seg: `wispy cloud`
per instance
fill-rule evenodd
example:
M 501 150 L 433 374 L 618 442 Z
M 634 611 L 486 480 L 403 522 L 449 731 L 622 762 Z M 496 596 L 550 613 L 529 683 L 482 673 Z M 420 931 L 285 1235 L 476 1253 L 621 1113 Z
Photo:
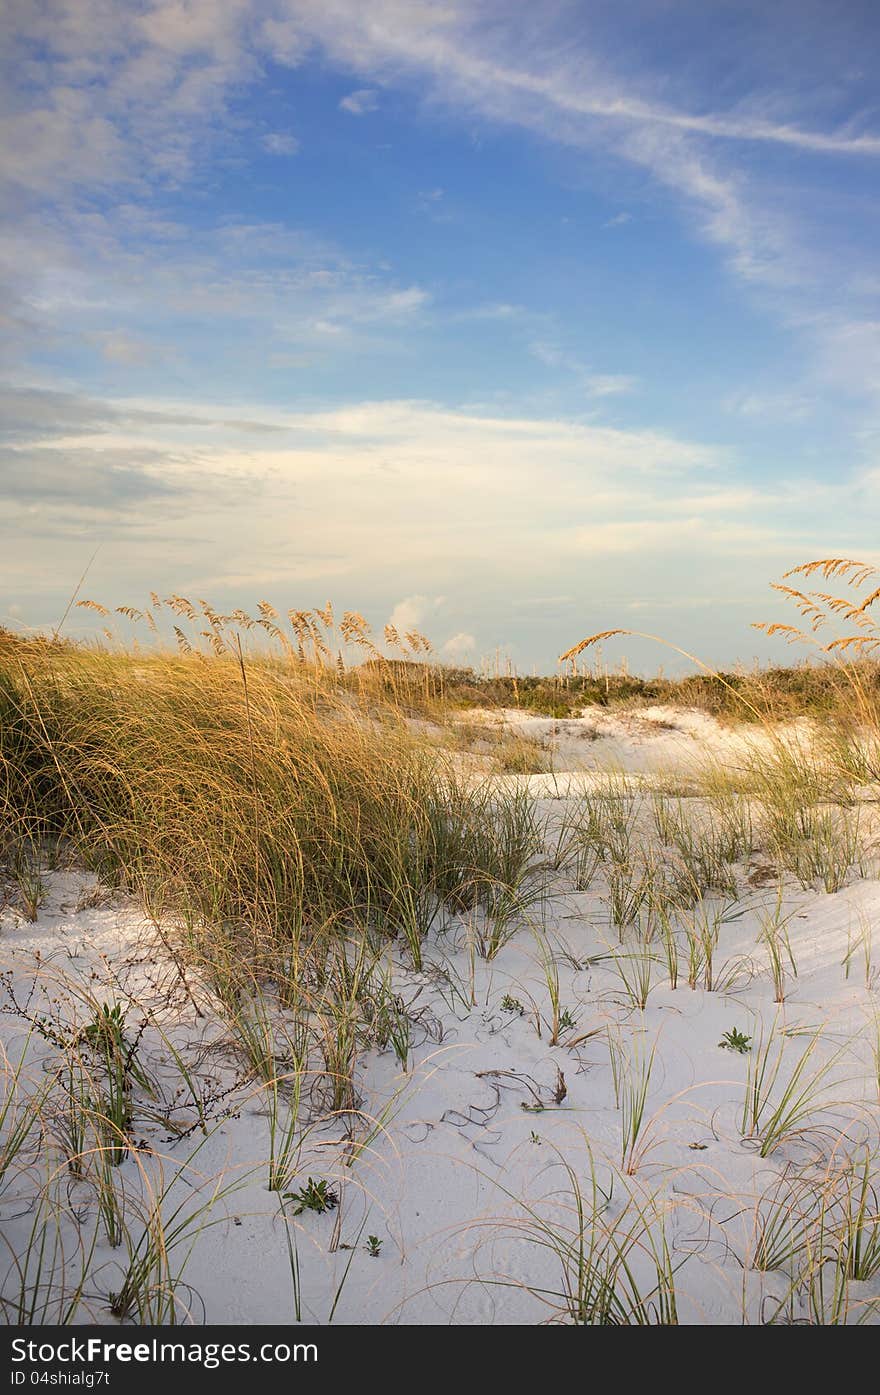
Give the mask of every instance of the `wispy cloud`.
M 340 100 L 339 105 L 340 109 L 354 116 L 362 116 L 373 112 L 378 108 L 379 94 L 375 89 L 359 89 L 352 92 Z
M 124 330 L 101 330 L 87 333 L 85 337 L 88 342 L 93 343 L 105 361 L 112 364 L 132 368 L 138 368 L 148 363 L 155 353 L 155 349 L 143 338 Z
M 596 397 L 607 397 L 616 396 L 634 391 L 638 381 L 633 375 L 623 374 L 595 374 L 587 373 L 585 382 L 589 395 Z
M 330 335 L 337 346 L 374 342 L 415 318 L 429 306 L 432 297 L 428 287 L 398 282 L 391 271 L 351 258 L 344 250 L 307 232 L 273 223 L 227 221 L 194 229 L 180 238 L 174 225 L 138 227 L 133 236 L 125 209 L 67 217 L 63 228 L 35 217 L 0 228 L 0 285 L 18 288 L 26 314 L 9 326 L 22 347 L 38 338 L 85 344 L 117 367 L 139 366 L 171 352 L 160 343 L 172 339 L 177 360 L 184 361 L 188 351 L 184 327 L 196 317 L 201 325 L 224 325 L 242 349 L 242 336 L 252 332 L 263 353 L 280 352 L 298 345 L 322 353 Z
M 750 391 L 732 394 L 725 399 L 723 405 L 726 411 L 742 418 L 783 422 L 803 422 L 815 412 L 817 405 L 816 398 L 805 393 L 781 393 Z
M 633 374 L 596 373 L 587 365 L 552 342 L 538 339 L 530 343 L 530 349 L 535 358 L 547 367 L 559 370 L 576 378 L 588 397 L 602 398 L 628 394 L 635 390 L 638 380 Z
M 98 512 L 117 517 L 129 509 L 140 509 L 148 500 L 165 499 L 180 492 L 180 486 L 163 475 L 160 468 L 166 463 L 165 453 L 158 450 L 102 452 L 87 448 L 31 448 L 11 448 L 1 455 L 4 467 L 0 481 L 0 498 L 6 506 L 26 504 L 43 508 L 61 502 L 68 508 Z
M 817 308 L 824 304 L 829 267 L 809 244 L 809 220 L 780 216 L 774 181 L 755 174 L 747 152 L 763 147 L 826 160 L 875 162 L 880 154 L 880 134 L 870 128 L 870 110 L 834 124 L 821 104 L 812 125 L 801 116 L 808 84 L 798 85 L 796 71 L 768 94 L 766 86 L 742 91 L 723 109 L 712 109 L 712 91 L 691 91 L 701 109 L 687 108 L 688 81 L 674 70 L 665 85 L 682 99 L 658 98 L 656 75 L 619 72 L 613 44 L 600 36 L 561 34 L 569 9 L 552 7 L 524 33 L 493 0 L 375 1 L 368 6 L 349 0 L 240 0 L 218 7 L 210 0 L 156 0 L 132 19 L 125 7 L 53 0 L 37 8 L 20 2 L 13 7 L 10 84 L 19 97 L 0 120 L 0 175 L 38 196 L 67 186 L 143 188 L 145 180 L 172 182 L 192 177 L 194 151 L 223 137 L 229 145 L 240 138 L 229 111 L 232 94 L 259 79 L 267 61 L 297 66 L 317 44 L 337 66 L 369 79 L 340 100 L 341 110 L 359 117 L 376 109 L 380 93 L 374 82 L 402 81 L 457 115 L 522 127 L 569 148 L 601 151 L 644 170 L 682 200 L 693 229 L 723 252 L 733 273 L 753 285 L 792 297 L 775 308 L 793 323 L 796 296 L 812 295 Z M 837 321 L 814 331 L 818 344 L 833 346 L 853 312 L 838 313 Z M 278 131 L 263 137 L 264 148 L 280 155 L 294 154 L 294 136 Z M 623 212 L 608 225 L 621 226 Z
M 828 285 L 839 280 L 839 269 L 811 237 L 810 209 L 800 208 L 796 216 L 781 213 L 776 179 L 755 172 L 748 152 L 764 147 L 827 160 L 871 162 L 880 157 L 880 134 L 870 128 L 871 109 L 830 126 L 825 109 L 814 126 L 783 111 L 787 99 L 792 113 L 801 109 L 814 87 L 792 70 L 789 82 L 742 92 L 728 110 L 691 110 L 638 91 L 638 79 L 617 74 L 613 48 L 583 40 L 560 42 L 555 13 L 529 31 L 528 45 L 518 43 L 518 31 L 499 22 L 498 8 L 490 3 L 415 4 L 403 11 L 394 0 L 379 0 L 365 11 L 348 0 L 337 0 L 329 10 L 305 0 L 295 7 L 309 33 L 338 61 L 364 73 L 415 77 L 452 112 L 528 129 L 569 148 L 604 152 L 650 173 L 653 179 L 679 197 L 689 227 L 721 251 L 731 272 L 757 290 L 770 293 L 769 308 L 795 332 L 800 332 L 805 297 L 817 308 L 829 305 Z M 825 325 L 806 331 L 820 354 L 846 358 L 843 325 L 854 318 L 835 309 Z M 779 14 L 780 33 L 768 29 L 767 43 L 780 42 L 786 16 Z M 699 91 L 700 104 L 712 101 L 713 92 Z M 839 35 L 832 29 L 824 39 L 832 48 Z M 858 280 L 855 266 L 846 274 Z
M 300 141 L 290 133 L 278 132 L 272 132 L 265 135 L 262 139 L 262 145 L 268 153 L 280 156 L 289 156 L 296 155 L 300 149 Z

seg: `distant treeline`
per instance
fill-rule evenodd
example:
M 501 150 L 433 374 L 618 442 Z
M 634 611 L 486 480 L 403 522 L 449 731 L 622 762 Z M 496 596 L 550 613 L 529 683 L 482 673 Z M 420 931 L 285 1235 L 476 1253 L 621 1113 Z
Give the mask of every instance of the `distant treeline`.
M 827 663 L 720 673 L 715 676 L 701 673 L 675 678 L 662 677 L 644 678 L 627 674 L 480 677 L 468 669 L 445 669 L 442 683 L 448 700 L 463 706 L 496 706 L 520 708 L 562 718 L 589 706 L 671 704 L 695 707 L 713 714 L 754 721 L 766 716 L 783 719 L 803 714 L 845 715 L 853 708 L 852 687 L 835 664 Z M 870 700 L 880 703 L 880 663 L 865 661 L 850 667 Z

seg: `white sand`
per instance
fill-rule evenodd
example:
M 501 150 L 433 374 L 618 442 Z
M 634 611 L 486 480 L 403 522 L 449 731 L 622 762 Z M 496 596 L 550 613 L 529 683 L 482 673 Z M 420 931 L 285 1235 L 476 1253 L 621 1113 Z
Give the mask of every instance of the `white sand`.
M 548 1044 L 550 1007 L 538 941 L 525 925 L 490 963 L 469 954 L 466 919 L 454 920 L 425 947 L 431 972 L 409 972 L 402 946 L 392 947 L 396 986 L 416 1017 L 412 1068 L 404 1074 L 391 1051 L 366 1053 L 356 1075 L 364 1113 L 356 1132 L 367 1133 L 369 1119 L 384 1121 L 373 1142 L 347 1167 L 341 1119 L 315 1125 L 304 1141 L 298 1184 L 310 1176 L 333 1179 L 342 1199 L 338 1210 L 294 1220 L 304 1320 L 327 1322 L 341 1283 L 334 1321 L 350 1323 L 534 1323 L 562 1312 L 563 1268 L 537 1227 L 546 1223 L 569 1244 L 574 1236 L 570 1170 L 589 1198 L 591 1154 L 600 1184 L 612 1193 L 601 1220 L 624 1224 L 628 1193 L 652 1214 L 665 1217 L 682 1322 L 736 1323 L 766 1321 L 790 1291 L 787 1275 L 751 1268 L 756 1204 L 782 1179 L 821 1178 L 830 1165 L 878 1146 L 877 1028 L 880 982 L 867 944 L 880 910 L 880 881 L 857 881 L 835 895 L 788 889 L 784 905 L 798 974 L 783 1005 L 775 1005 L 757 911 L 775 899 L 775 889 L 751 890 L 741 868 L 742 899 L 721 933 L 718 963 L 742 961 L 735 983 L 724 993 L 670 986 L 660 963 L 645 1011 L 630 1007 L 609 953 L 618 947 L 602 887 L 579 895 L 562 878 L 547 908 L 542 932 L 556 954 L 561 999 L 577 1023 L 557 1047 Z M 98 998 L 160 1004 L 172 1038 L 214 1093 L 233 1092 L 215 1105 L 207 1139 L 197 1132 L 175 1141 L 156 1124 L 138 1129 L 152 1150 L 130 1155 L 118 1170 L 133 1198 L 141 1191 L 141 1178 L 181 1172 L 172 1197 L 205 1199 L 219 1177 L 238 1188 L 217 1201 L 188 1258 L 179 1295 L 199 1322 L 291 1322 L 294 1306 L 285 1222 L 266 1184 L 267 1114 L 258 1086 L 238 1084 L 220 1026 L 208 1008 L 200 1018 L 173 962 L 140 912 L 119 902 L 76 909 L 92 878 L 56 871 L 35 925 L 9 907 L 0 916 L 0 955 L 20 1002 L 52 1008 L 71 1018 L 71 983 L 84 982 Z M 638 715 L 589 717 L 601 736 L 583 740 L 583 723 L 514 716 L 518 729 L 555 744 L 556 777 L 530 777 L 541 811 L 559 810 L 559 775 L 611 762 L 635 773 L 685 768 L 709 750 L 721 760 L 739 760 L 755 734 L 722 727 L 698 714 L 650 708 Z M 831 1063 L 803 1131 L 765 1158 L 739 1130 L 749 1058 L 718 1047 L 722 1033 L 736 1027 L 756 1040 L 775 1023 L 786 1030 L 780 1085 L 818 1028 L 823 1030 L 804 1077 Z M 621 1174 L 621 1112 L 615 1105 L 608 1034 L 630 1058 L 656 1050 L 634 1174 Z M 117 1289 L 124 1251 L 99 1243 L 93 1258 L 80 1319 L 111 1321 L 106 1296 Z M 10 1250 L 20 1254 L 32 1224 L 33 1171 L 9 1180 L 0 1195 L 0 1219 Z M 88 1229 L 95 1215 L 95 1195 L 85 1184 L 71 1182 L 62 1231 L 72 1255 L 75 1210 Z M 0 1039 L 13 1060 L 23 1049 L 26 1025 L 10 1013 L 0 1016 Z M 880 1291 L 880 1279 L 851 1285 L 852 1321 Z M 29 1077 L 37 1085 L 49 1048 L 33 1034 L 27 1045 Z M 638 1245 L 629 1258 L 646 1291 L 653 1285 L 647 1256 Z M 158 1070 L 162 1044 L 152 1029 L 142 1039 L 143 1056 Z M 797 1320 L 808 1316 L 806 1296 L 795 1291 L 786 1310 Z M 500 1007 L 506 993 L 525 1006 L 522 1017 Z M 368 1234 L 383 1241 L 377 1259 L 363 1248 Z M 560 1071 L 568 1093 L 554 1103 Z M 185 1259 L 184 1245 L 172 1257 L 172 1269 Z
M 632 710 L 588 708 L 583 716 L 560 719 L 533 715 L 520 709 L 469 710 L 461 720 L 475 728 L 521 736 L 543 747 L 552 759 L 553 769 L 560 777 L 572 773 L 618 770 L 635 775 L 678 775 L 686 778 L 710 760 L 728 768 L 743 768 L 781 739 L 793 744 L 809 741 L 810 723 L 805 718 L 776 729 L 772 737 L 760 726 L 724 724 L 696 709 L 657 705 Z

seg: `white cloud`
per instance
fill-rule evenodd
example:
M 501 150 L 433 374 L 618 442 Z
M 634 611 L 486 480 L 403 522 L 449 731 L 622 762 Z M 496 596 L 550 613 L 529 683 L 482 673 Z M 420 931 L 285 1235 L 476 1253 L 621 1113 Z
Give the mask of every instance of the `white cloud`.
M 272 132 L 265 135 L 262 139 L 262 144 L 268 153 L 281 156 L 291 156 L 297 154 L 300 149 L 300 142 L 296 137 L 289 133 Z
M 880 320 L 863 317 L 847 319 L 832 314 L 817 322 L 815 332 L 819 342 L 823 365 L 828 379 L 846 392 L 867 392 L 880 401 Z
M 451 223 L 456 221 L 456 215 L 445 206 L 445 190 L 440 187 L 419 191 L 414 202 L 415 211 L 437 223 Z
M 753 391 L 744 391 L 729 395 L 723 402 L 725 410 L 741 418 L 794 423 L 804 421 L 815 411 L 816 398 L 806 393 Z
M 102 357 L 106 362 L 127 367 L 140 367 L 149 362 L 154 352 L 152 346 L 139 336 L 130 333 L 124 330 L 94 331 L 86 336 L 98 349 Z
M 798 526 L 770 521 L 767 525 L 732 522 L 729 518 L 712 525 L 703 517 L 696 515 L 676 518 L 634 518 L 599 522 L 571 530 L 556 539 L 556 546 L 562 551 L 593 556 L 618 555 L 625 557 L 648 554 L 658 556 L 679 554 L 683 550 L 742 556 L 752 553 L 770 553 L 787 539 L 794 549 L 798 546 L 799 537 L 804 536 Z
M 592 396 L 599 397 L 615 396 L 632 392 L 637 384 L 637 378 L 631 375 L 615 374 L 588 374 L 586 378 L 586 385 L 589 392 Z
M 635 131 L 665 133 L 678 142 L 768 144 L 826 156 L 880 158 L 880 135 L 850 125 L 839 129 L 813 129 L 787 117 L 770 118 L 765 95 L 759 92 L 729 111 L 692 111 L 646 94 L 615 75 L 609 56 L 569 35 L 562 51 L 553 13 L 530 31 L 527 49 L 518 25 L 498 23 L 498 12 L 490 1 L 370 0 L 266 0 L 170 0 L 150 5 L 133 19 L 128 10 L 103 0 L 48 0 L 45 5 L 13 4 L 10 53 L 28 60 L 37 44 L 44 54 L 40 68 L 22 61 L 29 78 L 30 163 L 17 158 L 23 146 L 6 139 L 2 150 L 18 176 L 32 179 L 97 177 L 108 140 L 128 157 L 132 175 L 139 159 L 170 171 L 184 168 L 191 144 L 225 116 L 225 107 L 234 85 L 259 79 L 264 58 L 295 67 L 317 42 L 340 66 L 374 80 L 416 75 L 431 93 L 494 118 L 532 127 L 568 143 L 611 143 Z M 368 83 L 342 97 L 340 108 L 358 116 L 377 109 L 380 92 Z M 192 120 L 192 130 L 179 128 L 183 112 Z M 781 112 L 786 92 L 776 92 L 775 108 Z M 36 71 L 43 78 L 43 91 L 32 80 Z M 790 100 L 795 107 L 800 96 L 793 87 Z
M 54 91 L 44 107 L 0 117 L 0 178 L 33 193 L 42 194 L 73 179 L 99 188 L 128 177 L 128 154 L 125 143 L 112 121 L 88 110 L 87 101 L 79 95 Z
M 631 393 L 637 385 L 638 380 L 635 376 L 627 374 L 602 374 L 593 372 L 587 365 L 559 348 L 556 344 L 542 340 L 535 340 L 530 345 L 530 352 L 547 367 L 556 368 L 579 379 L 588 396 L 600 398 Z
M 275 62 L 289 68 L 296 68 L 306 57 L 311 41 L 295 20 L 282 20 L 270 18 L 263 21 L 259 29 L 258 46 L 271 54 Z
M 401 635 L 419 629 L 427 620 L 429 616 L 442 601 L 442 597 L 432 599 L 425 595 L 418 594 L 409 596 L 397 602 L 390 614 L 387 623 L 398 631 Z
M 356 116 L 361 116 L 375 111 L 378 106 L 378 92 L 373 89 L 357 89 L 339 101 L 340 109 Z
M 385 310 L 391 315 L 407 315 L 426 306 L 430 300 L 430 294 L 421 287 L 413 286 L 404 289 L 388 293 L 385 299 Z
M 463 310 L 455 312 L 453 319 L 498 320 L 528 319 L 530 314 L 521 306 L 506 302 L 488 302 L 484 304 L 475 304 Z
M 441 653 L 444 658 L 454 661 L 462 662 L 474 653 L 476 649 L 476 640 L 473 634 L 465 632 L 459 632 L 449 638 L 442 646 Z
M 255 406 L 232 413 L 228 407 L 131 399 L 101 419 L 100 404 L 81 414 L 81 427 L 69 410 L 54 435 L 40 429 L 40 403 L 33 402 L 34 427 L 29 441 L 23 426 L 18 430 L 21 444 L 53 453 L 60 465 L 76 451 L 79 459 L 122 460 L 147 451 L 152 488 L 186 489 L 194 499 L 192 524 L 207 541 L 196 551 L 214 575 L 226 548 L 229 574 L 245 574 L 235 556 L 263 556 L 266 569 L 277 537 L 279 578 L 290 575 L 289 537 L 300 538 L 297 568 L 312 567 L 355 576 L 403 574 L 417 582 L 497 569 L 516 575 L 528 555 L 530 578 L 555 577 L 560 551 L 593 546 L 635 552 L 674 535 L 677 496 L 690 517 L 709 516 L 711 497 L 702 508 L 690 482 L 724 458 L 708 447 L 651 432 L 631 432 L 565 420 L 491 417 L 415 402 L 371 402 L 314 413 L 267 412 Z M 440 605 L 439 593 L 412 589 L 395 606 L 390 621 L 403 629 L 423 626 Z M 203 492 L 216 490 L 218 480 L 240 502 L 223 527 L 202 521 Z M 645 513 L 663 499 L 666 519 L 645 533 Z M 18 413 L 25 420 L 30 407 L 24 399 Z M 177 503 L 182 524 L 187 509 Z
M 220 7 L 211 0 L 174 0 L 145 7 L 138 14 L 109 0 L 50 0 L 38 6 L 13 0 L 13 16 L 5 31 L 7 57 L 18 94 L 18 102 L 0 122 L 0 174 L 30 190 L 55 195 L 72 186 L 102 187 L 121 182 L 141 190 L 148 179 L 177 180 L 189 174 L 194 146 L 214 138 L 226 124 L 228 96 L 235 85 L 258 76 L 259 65 L 248 35 L 256 6 L 247 0 L 230 0 Z
M 168 221 L 134 218 L 129 204 L 100 214 L 70 215 L 60 224 L 35 216 L 0 226 L 0 300 L 6 299 L 10 321 L 6 329 L 22 345 L 35 338 L 69 340 L 78 336 L 106 347 L 108 360 L 122 361 L 126 353 L 121 335 L 127 338 L 133 362 L 135 340 L 151 340 L 138 326 L 156 322 L 157 307 L 171 320 L 162 337 L 173 343 L 175 315 L 197 320 L 212 335 L 218 325 L 246 351 L 245 335 L 254 334 L 253 351 L 269 356 L 308 348 L 323 354 L 331 341 L 342 352 L 385 344 L 390 352 L 399 353 L 399 328 L 420 316 L 431 303 L 431 292 L 423 286 L 396 282 L 393 273 L 365 259 L 354 263 L 342 249 L 298 229 L 271 223 L 241 222 L 183 230 Z M 176 352 L 183 359 L 187 348 L 179 342 Z

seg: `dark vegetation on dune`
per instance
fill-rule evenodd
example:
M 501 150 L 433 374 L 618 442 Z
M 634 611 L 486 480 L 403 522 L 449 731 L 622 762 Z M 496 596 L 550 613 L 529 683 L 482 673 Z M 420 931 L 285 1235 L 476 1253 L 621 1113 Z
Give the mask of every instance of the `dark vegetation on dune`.
M 746 672 L 720 671 L 717 675 L 697 674 L 678 678 L 656 677 L 648 678 L 622 673 L 539 676 L 480 676 L 473 669 L 451 668 L 442 670 L 442 690 L 447 701 L 455 706 L 517 708 L 562 719 L 576 716 L 584 708 L 626 706 L 636 707 L 657 704 L 692 707 L 719 717 L 744 721 L 787 720 L 806 715 L 844 716 L 852 710 L 851 692 L 842 686 L 839 673 L 827 663 L 804 663 L 789 667 L 775 666 Z M 880 699 L 880 664 L 865 659 L 858 665 L 864 691 Z M 417 675 L 426 665 L 399 665 L 393 683 L 398 691 L 425 686 Z

